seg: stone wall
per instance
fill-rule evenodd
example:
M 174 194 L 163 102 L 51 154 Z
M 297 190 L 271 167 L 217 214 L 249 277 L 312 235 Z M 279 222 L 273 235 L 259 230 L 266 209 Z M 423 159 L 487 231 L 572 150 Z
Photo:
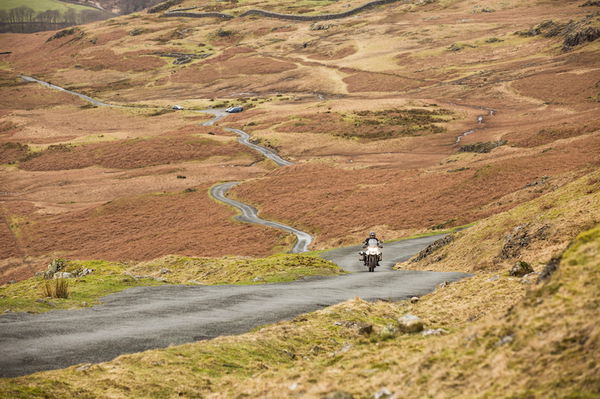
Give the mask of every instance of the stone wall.
M 284 20 L 307 21 L 319 21 L 339 19 L 348 17 L 377 6 L 394 3 L 399 1 L 408 2 L 407 0 L 375 0 L 358 7 L 342 13 L 317 15 L 301 15 L 283 14 L 260 10 L 250 10 L 240 15 L 241 17 L 250 16 L 259 16 Z
M 283 14 L 255 9 L 247 11 L 240 15 L 240 17 L 253 16 L 259 16 L 268 18 L 272 18 L 284 20 L 305 21 L 322 21 L 346 18 L 377 6 L 399 2 L 410 3 L 412 0 L 375 0 L 353 9 L 341 13 L 317 15 L 303 15 Z M 172 12 L 168 12 L 162 15 L 164 17 L 178 17 L 201 18 L 215 17 L 219 18 L 228 19 L 234 18 L 234 16 L 227 14 L 214 12 L 202 13 L 180 12 L 174 11 Z
M 200 18 L 215 18 L 230 19 L 235 18 L 231 15 L 217 12 L 198 13 L 184 12 L 179 12 L 176 11 L 172 12 L 168 12 L 160 16 L 163 17 L 177 17 Z

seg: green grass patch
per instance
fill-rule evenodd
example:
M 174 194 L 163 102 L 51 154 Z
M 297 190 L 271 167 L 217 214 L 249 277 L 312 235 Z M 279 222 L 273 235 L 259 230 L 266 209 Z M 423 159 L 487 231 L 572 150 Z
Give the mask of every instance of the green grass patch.
M 85 268 L 94 269 L 93 273 L 80 278 L 68 279 L 69 287 L 69 298 L 47 298 L 43 291 L 47 281 L 41 276 L 34 277 L 17 283 L 0 287 L 0 312 L 8 310 L 13 311 L 37 313 L 55 309 L 65 309 L 78 308 L 97 304 L 100 298 L 109 294 L 133 287 L 140 286 L 158 285 L 163 283 L 150 279 L 135 279 L 124 274 L 127 265 L 122 263 L 101 261 L 68 261 L 64 271 L 69 272 L 77 272 Z
M 67 261 L 65 268 L 59 271 L 72 273 L 76 275 L 85 269 L 93 269 L 92 273 L 81 277 L 65 279 L 68 283 L 68 298 L 49 298 L 45 293 L 46 280 L 41 275 L 13 284 L 0 287 L 0 313 L 6 311 L 39 313 L 55 309 L 70 309 L 96 305 L 103 296 L 137 286 L 153 286 L 165 284 L 204 284 L 208 285 L 229 284 L 252 284 L 288 282 L 307 276 L 321 276 L 343 274 L 344 272 L 335 264 L 315 256 L 300 254 L 272 255 L 266 258 L 196 258 L 171 255 L 151 261 L 132 265 L 125 263 L 95 260 L 85 261 Z
M 249 258 L 237 257 L 215 258 L 200 258 L 176 256 L 170 255 L 153 261 L 141 263 L 128 269 L 131 274 L 157 277 L 161 276 L 171 283 L 190 284 L 200 283 L 205 284 L 252 284 L 286 282 L 293 281 L 303 277 L 310 276 L 336 275 L 344 273 L 337 265 L 312 254 L 278 254 L 263 258 Z
M 276 130 L 280 132 L 305 132 L 325 134 L 351 139 L 370 140 L 380 140 L 401 137 L 409 137 L 441 133 L 446 131 L 444 124 L 457 118 L 452 111 L 438 107 L 431 109 L 426 108 L 392 109 L 374 111 L 366 110 L 347 113 L 325 112 L 309 115 L 291 117 L 289 121 L 277 126 Z
M 82 10 L 96 9 L 90 7 L 68 3 L 55 0 L 37 0 L 33 1 L 29 0 L 2 0 L 0 3 L 0 9 L 7 10 L 19 7 L 28 7 L 39 13 L 49 10 L 57 10 L 61 12 L 65 12 L 69 9 Z

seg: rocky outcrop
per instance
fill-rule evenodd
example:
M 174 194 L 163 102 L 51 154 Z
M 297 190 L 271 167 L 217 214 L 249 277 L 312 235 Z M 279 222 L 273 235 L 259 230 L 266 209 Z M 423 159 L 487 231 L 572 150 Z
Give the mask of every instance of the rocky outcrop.
M 562 256 L 557 256 L 559 257 L 553 257 L 546 265 L 539 276 L 537 282 L 539 283 L 544 281 L 551 277 L 558 269 L 562 258 Z
M 549 226 L 545 225 L 532 232 L 528 225 L 521 225 L 514 228 L 512 232 L 506 235 L 504 244 L 497 258 L 501 260 L 509 259 L 517 257 L 520 253 L 522 249 L 528 247 L 532 241 L 546 239 Z
M 585 43 L 594 41 L 600 37 L 600 16 L 598 12 L 583 18 L 577 21 L 570 21 L 566 23 L 561 23 L 551 20 L 545 21 L 530 29 L 525 31 L 518 31 L 516 34 L 527 37 L 536 36 L 542 36 L 548 38 L 560 36 L 564 38 L 562 50 L 566 52 L 577 46 Z
M 171 53 L 155 53 L 160 56 L 163 57 L 175 58 L 172 64 L 179 65 L 188 63 L 196 59 L 203 59 L 208 57 L 212 55 L 211 53 L 195 54 L 182 53 L 176 52 Z
M 486 142 L 482 142 L 471 144 L 461 146 L 458 151 L 461 152 L 488 153 L 490 152 L 496 148 L 504 145 L 508 142 L 505 140 L 497 140 L 499 141 Z
M 526 275 L 534 272 L 533 268 L 531 267 L 529 263 L 522 261 L 518 261 L 511 269 L 509 272 L 510 277 L 511 276 L 518 277 L 522 277 Z
M 435 241 L 427 247 L 421 251 L 414 257 L 410 261 L 411 263 L 415 263 L 422 260 L 438 250 L 452 242 L 456 237 L 453 235 L 448 235 L 444 237 Z
M 47 279 L 52 279 L 56 273 L 57 273 L 63 269 L 66 265 L 66 263 L 64 259 L 55 259 L 51 261 L 51 262 L 48 266 L 48 270 L 44 273 L 44 277 Z
M 83 33 L 79 28 L 75 27 L 74 28 L 70 28 L 62 30 L 56 33 L 46 40 L 46 42 L 50 42 L 54 40 L 73 35 L 77 34 L 79 35 L 83 35 Z

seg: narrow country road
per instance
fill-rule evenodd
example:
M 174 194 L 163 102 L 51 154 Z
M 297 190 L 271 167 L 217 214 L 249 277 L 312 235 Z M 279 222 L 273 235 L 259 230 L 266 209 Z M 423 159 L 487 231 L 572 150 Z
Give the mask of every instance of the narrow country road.
M 12 377 L 40 371 L 61 368 L 80 363 L 94 363 L 111 360 L 119 355 L 245 332 L 258 326 L 283 320 L 341 302 L 358 296 L 367 300 L 399 300 L 430 293 L 439 283 L 455 281 L 467 277 L 465 273 L 448 273 L 413 271 L 392 271 L 391 266 L 412 256 L 441 236 L 432 236 L 384 244 L 384 260 L 375 273 L 368 273 L 358 260 L 358 246 L 337 249 L 323 253 L 322 257 L 336 263 L 351 274 L 332 277 L 314 277 L 290 283 L 256 285 L 206 286 L 169 285 L 157 287 L 137 287 L 104 297 L 101 305 L 79 310 L 51 311 L 43 314 L 11 313 L 0 316 L 0 377 Z M 211 188 L 213 197 L 240 210 L 238 220 L 272 227 L 296 234 L 297 241 L 291 252 L 305 252 L 312 241 L 312 236 L 289 226 L 259 218 L 256 210 L 250 206 L 226 197 L 226 192 L 239 182 L 227 182 Z M 281 166 L 292 164 L 273 152 L 249 142 L 247 133 L 237 129 L 226 129 L 240 136 L 240 142 L 261 153 Z M 23 79 L 76 95 L 96 105 L 117 107 L 36 79 L 22 76 Z M 204 124 L 210 126 L 227 114 L 222 110 L 205 110 L 215 117 Z
M 250 135 L 242 130 L 230 128 L 224 128 L 224 130 L 237 134 L 239 137 L 238 141 L 242 144 L 262 154 L 273 161 L 279 166 L 288 166 L 293 164 L 293 163 L 282 158 L 274 152 L 264 147 L 254 144 L 250 140 Z
M 235 218 L 242 222 L 258 224 L 286 231 L 295 235 L 297 239 L 295 244 L 290 253 L 295 253 L 306 252 L 313 239 L 311 235 L 307 233 L 277 222 L 265 220 L 259 217 L 256 209 L 248 205 L 226 197 L 226 193 L 233 187 L 240 183 L 238 182 L 229 182 L 217 185 L 211 188 L 210 192 L 213 197 L 221 202 L 228 204 L 240 210 L 241 214 Z
M 238 141 L 242 144 L 260 153 L 273 161 L 279 166 L 287 166 L 292 164 L 292 162 L 285 160 L 271 150 L 250 142 L 250 135 L 240 129 L 228 128 L 222 128 L 225 130 L 237 134 L 239 137 Z M 91 103 L 96 106 L 116 108 L 136 108 L 123 105 L 117 105 L 103 102 L 83 94 L 63 88 L 54 84 L 37 79 L 33 77 L 22 75 L 18 76 L 25 81 L 30 82 L 37 83 L 46 87 L 71 94 Z M 229 115 L 225 110 L 217 108 L 213 109 L 191 110 L 193 112 L 207 113 L 213 115 L 213 118 L 200 124 L 203 126 L 213 126 L 215 123 Z
M 35 78 L 23 75 L 18 76 L 25 81 L 37 83 L 46 87 L 56 90 L 64 92 L 77 96 L 86 101 L 87 101 L 96 106 L 120 108 L 125 108 L 125 106 L 122 106 L 105 103 L 83 94 L 72 91 L 53 84 L 48 82 L 42 81 Z
M 102 304 L 91 308 L 69 311 L 52 311 L 42 314 L 13 313 L 0 316 L 0 377 L 18 376 L 40 371 L 67 367 L 75 364 L 108 361 L 119 355 L 228 335 L 244 333 L 258 326 L 291 318 L 299 314 L 323 308 L 358 296 L 366 300 L 401 300 L 431 292 L 439 284 L 445 281 L 455 281 L 469 276 L 463 273 L 447 273 L 412 271 L 392 271 L 388 268 L 396 260 L 406 259 L 440 237 L 436 236 L 402 241 L 384 245 L 384 265 L 374 273 L 365 272 L 358 262 L 357 246 L 326 252 L 323 257 L 334 261 L 348 271 L 363 271 L 335 277 L 315 277 L 288 283 L 239 286 L 182 286 L 138 287 L 104 297 Z

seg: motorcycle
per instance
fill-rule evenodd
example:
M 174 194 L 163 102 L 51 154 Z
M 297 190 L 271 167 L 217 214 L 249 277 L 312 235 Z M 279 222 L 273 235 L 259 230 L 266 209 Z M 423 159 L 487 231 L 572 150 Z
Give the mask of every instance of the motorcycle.
M 363 261 L 369 272 L 373 272 L 378 265 L 379 261 L 381 261 L 382 257 L 381 245 L 378 240 L 374 239 L 368 239 L 367 247 L 365 251 L 360 252 L 361 258 L 360 260 Z

